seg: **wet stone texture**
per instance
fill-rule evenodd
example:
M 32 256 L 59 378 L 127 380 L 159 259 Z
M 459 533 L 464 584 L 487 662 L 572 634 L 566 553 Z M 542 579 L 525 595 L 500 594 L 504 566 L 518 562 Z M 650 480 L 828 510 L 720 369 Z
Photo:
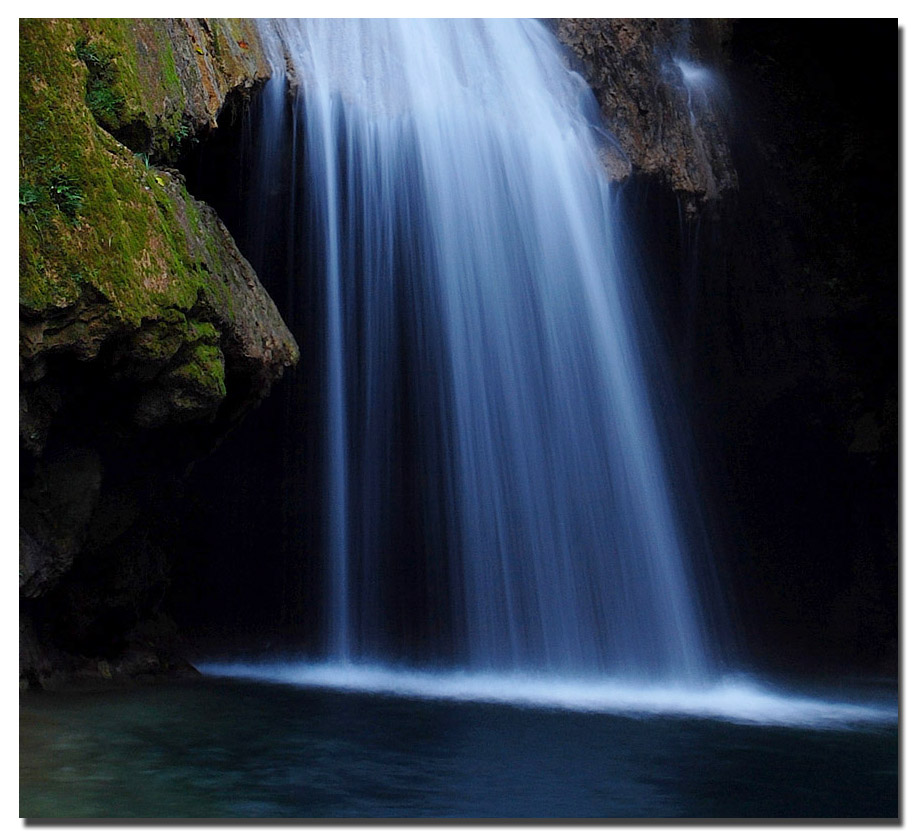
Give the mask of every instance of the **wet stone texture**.
M 623 181 L 634 171 L 660 176 L 675 192 L 685 196 L 689 210 L 699 202 L 712 200 L 736 186 L 736 175 L 730 155 L 726 122 L 726 93 L 719 74 L 730 29 L 728 22 L 715 20 L 589 19 L 557 19 L 556 36 L 570 50 L 573 67 L 583 74 L 596 96 L 605 126 L 615 141 L 603 153 L 606 167 L 614 180 Z

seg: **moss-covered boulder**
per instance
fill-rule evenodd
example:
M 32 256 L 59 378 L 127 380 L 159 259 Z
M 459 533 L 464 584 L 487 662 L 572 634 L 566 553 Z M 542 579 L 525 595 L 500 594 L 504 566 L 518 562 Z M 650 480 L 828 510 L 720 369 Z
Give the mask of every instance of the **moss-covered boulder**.
M 125 346 L 123 376 L 134 361 L 137 377 L 151 384 L 136 415 L 141 423 L 178 422 L 212 412 L 226 398 L 225 365 L 228 359 L 258 381 L 257 394 L 297 357 L 296 345 L 264 290 L 215 213 L 189 195 L 178 173 L 151 165 L 151 153 L 170 160 L 188 136 L 175 133 L 183 124 L 197 131 L 213 122 L 223 95 L 248 90 L 265 78 L 264 61 L 248 54 L 244 62 L 231 22 L 192 25 L 174 21 L 40 21 L 21 22 L 20 113 L 20 267 L 21 355 L 26 382 L 42 380 L 48 354 L 70 353 L 83 360 L 93 359 L 114 336 Z M 25 446 L 39 452 L 49 417 L 47 410 L 32 411 L 27 390 L 23 428 Z M 211 35 L 211 45 L 234 57 L 229 74 L 215 72 L 213 57 L 200 46 L 203 31 Z M 132 151 L 112 135 L 143 123 L 147 151 Z M 98 66 L 102 64 L 117 108 L 100 109 Z M 235 32 L 249 53 L 258 40 L 242 23 Z
M 268 78 L 269 69 L 253 22 L 221 20 L 20 20 L 20 373 L 21 517 L 20 584 L 29 626 L 40 641 L 49 639 L 47 604 L 88 603 L 90 613 L 101 611 L 122 557 L 161 556 L 132 546 L 132 528 L 143 528 L 145 546 L 166 509 L 161 500 L 177 494 L 174 482 L 195 458 L 209 452 L 299 356 L 297 346 L 276 308 L 215 212 L 189 194 L 182 175 L 171 165 L 216 127 L 221 109 L 242 107 Z M 95 626 L 93 613 L 71 625 Z M 23 648 L 34 652 L 42 646 L 33 637 Z M 94 575 L 104 565 L 112 573 Z

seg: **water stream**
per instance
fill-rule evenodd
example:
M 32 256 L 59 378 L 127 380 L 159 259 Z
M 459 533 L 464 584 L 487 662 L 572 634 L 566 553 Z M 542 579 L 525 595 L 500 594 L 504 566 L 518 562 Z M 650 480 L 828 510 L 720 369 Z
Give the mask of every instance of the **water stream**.
M 536 21 L 309 20 L 265 24 L 265 35 L 276 51 L 276 88 L 262 114 L 271 134 L 288 119 L 282 87 L 287 65 L 299 81 L 294 109 L 295 190 L 310 209 L 324 291 L 326 598 L 326 655 L 350 663 L 422 661 L 486 670 L 698 681 L 714 673 L 716 641 L 707 637 L 674 503 L 670 459 L 680 456 L 660 435 L 651 405 L 651 390 L 665 386 L 648 378 L 646 316 L 628 243 L 631 231 L 598 160 L 599 133 L 585 81 L 565 67 L 553 36 Z M 408 529 L 417 535 L 413 564 L 400 558 Z
M 274 223 L 267 193 L 288 179 L 290 229 L 271 240 L 288 253 L 293 282 L 320 287 L 315 314 L 323 372 L 324 593 L 320 601 L 321 655 L 197 663 L 208 674 L 339 690 L 608 712 L 712 717 L 750 724 L 824 727 L 896 720 L 896 709 L 792 693 L 740 673 L 726 654 L 733 640 L 714 594 L 698 581 L 714 579 L 700 534 L 683 521 L 694 493 L 687 441 L 672 438 L 662 414 L 676 410 L 645 302 L 630 220 L 599 162 L 600 131 L 592 95 L 582 77 L 567 68 L 553 35 L 538 21 L 323 20 L 264 22 L 275 71 L 258 113 L 260 150 L 250 176 L 256 246 Z

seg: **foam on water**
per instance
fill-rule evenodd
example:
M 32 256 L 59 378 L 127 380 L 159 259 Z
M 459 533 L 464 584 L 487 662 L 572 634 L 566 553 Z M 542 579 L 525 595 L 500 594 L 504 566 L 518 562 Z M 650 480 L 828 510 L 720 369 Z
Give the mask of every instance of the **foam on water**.
M 278 660 L 266 661 L 207 662 L 196 666 L 205 675 L 335 690 L 442 700 L 493 703 L 641 717 L 670 716 L 719 719 L 738 724 L 826 729 L 836 729 L 870 725 L 895 725 L 899 715 L 895 704 L 787 693 L 740 674 L 701 684 L 653 683 L 616 679 L 571 679 L 526 672 L 476 672 L 460 670 L 416 670 L 374 665 Z

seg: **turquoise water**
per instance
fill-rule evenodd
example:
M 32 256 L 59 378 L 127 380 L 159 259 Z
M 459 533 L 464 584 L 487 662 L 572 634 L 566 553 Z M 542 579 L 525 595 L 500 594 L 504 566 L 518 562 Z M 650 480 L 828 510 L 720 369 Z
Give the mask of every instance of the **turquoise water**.
M 604 714 L 493 703 L 422 699 L 220 679 L 98 693 L 26 695 L 21 698 L 20 815 L 27 818 L 475 818 L 645 818 L 896 817 L 898 806 L 898 740 L 895 722 L 860 723 L 835 729 L 743 725 L 703 717 Z

